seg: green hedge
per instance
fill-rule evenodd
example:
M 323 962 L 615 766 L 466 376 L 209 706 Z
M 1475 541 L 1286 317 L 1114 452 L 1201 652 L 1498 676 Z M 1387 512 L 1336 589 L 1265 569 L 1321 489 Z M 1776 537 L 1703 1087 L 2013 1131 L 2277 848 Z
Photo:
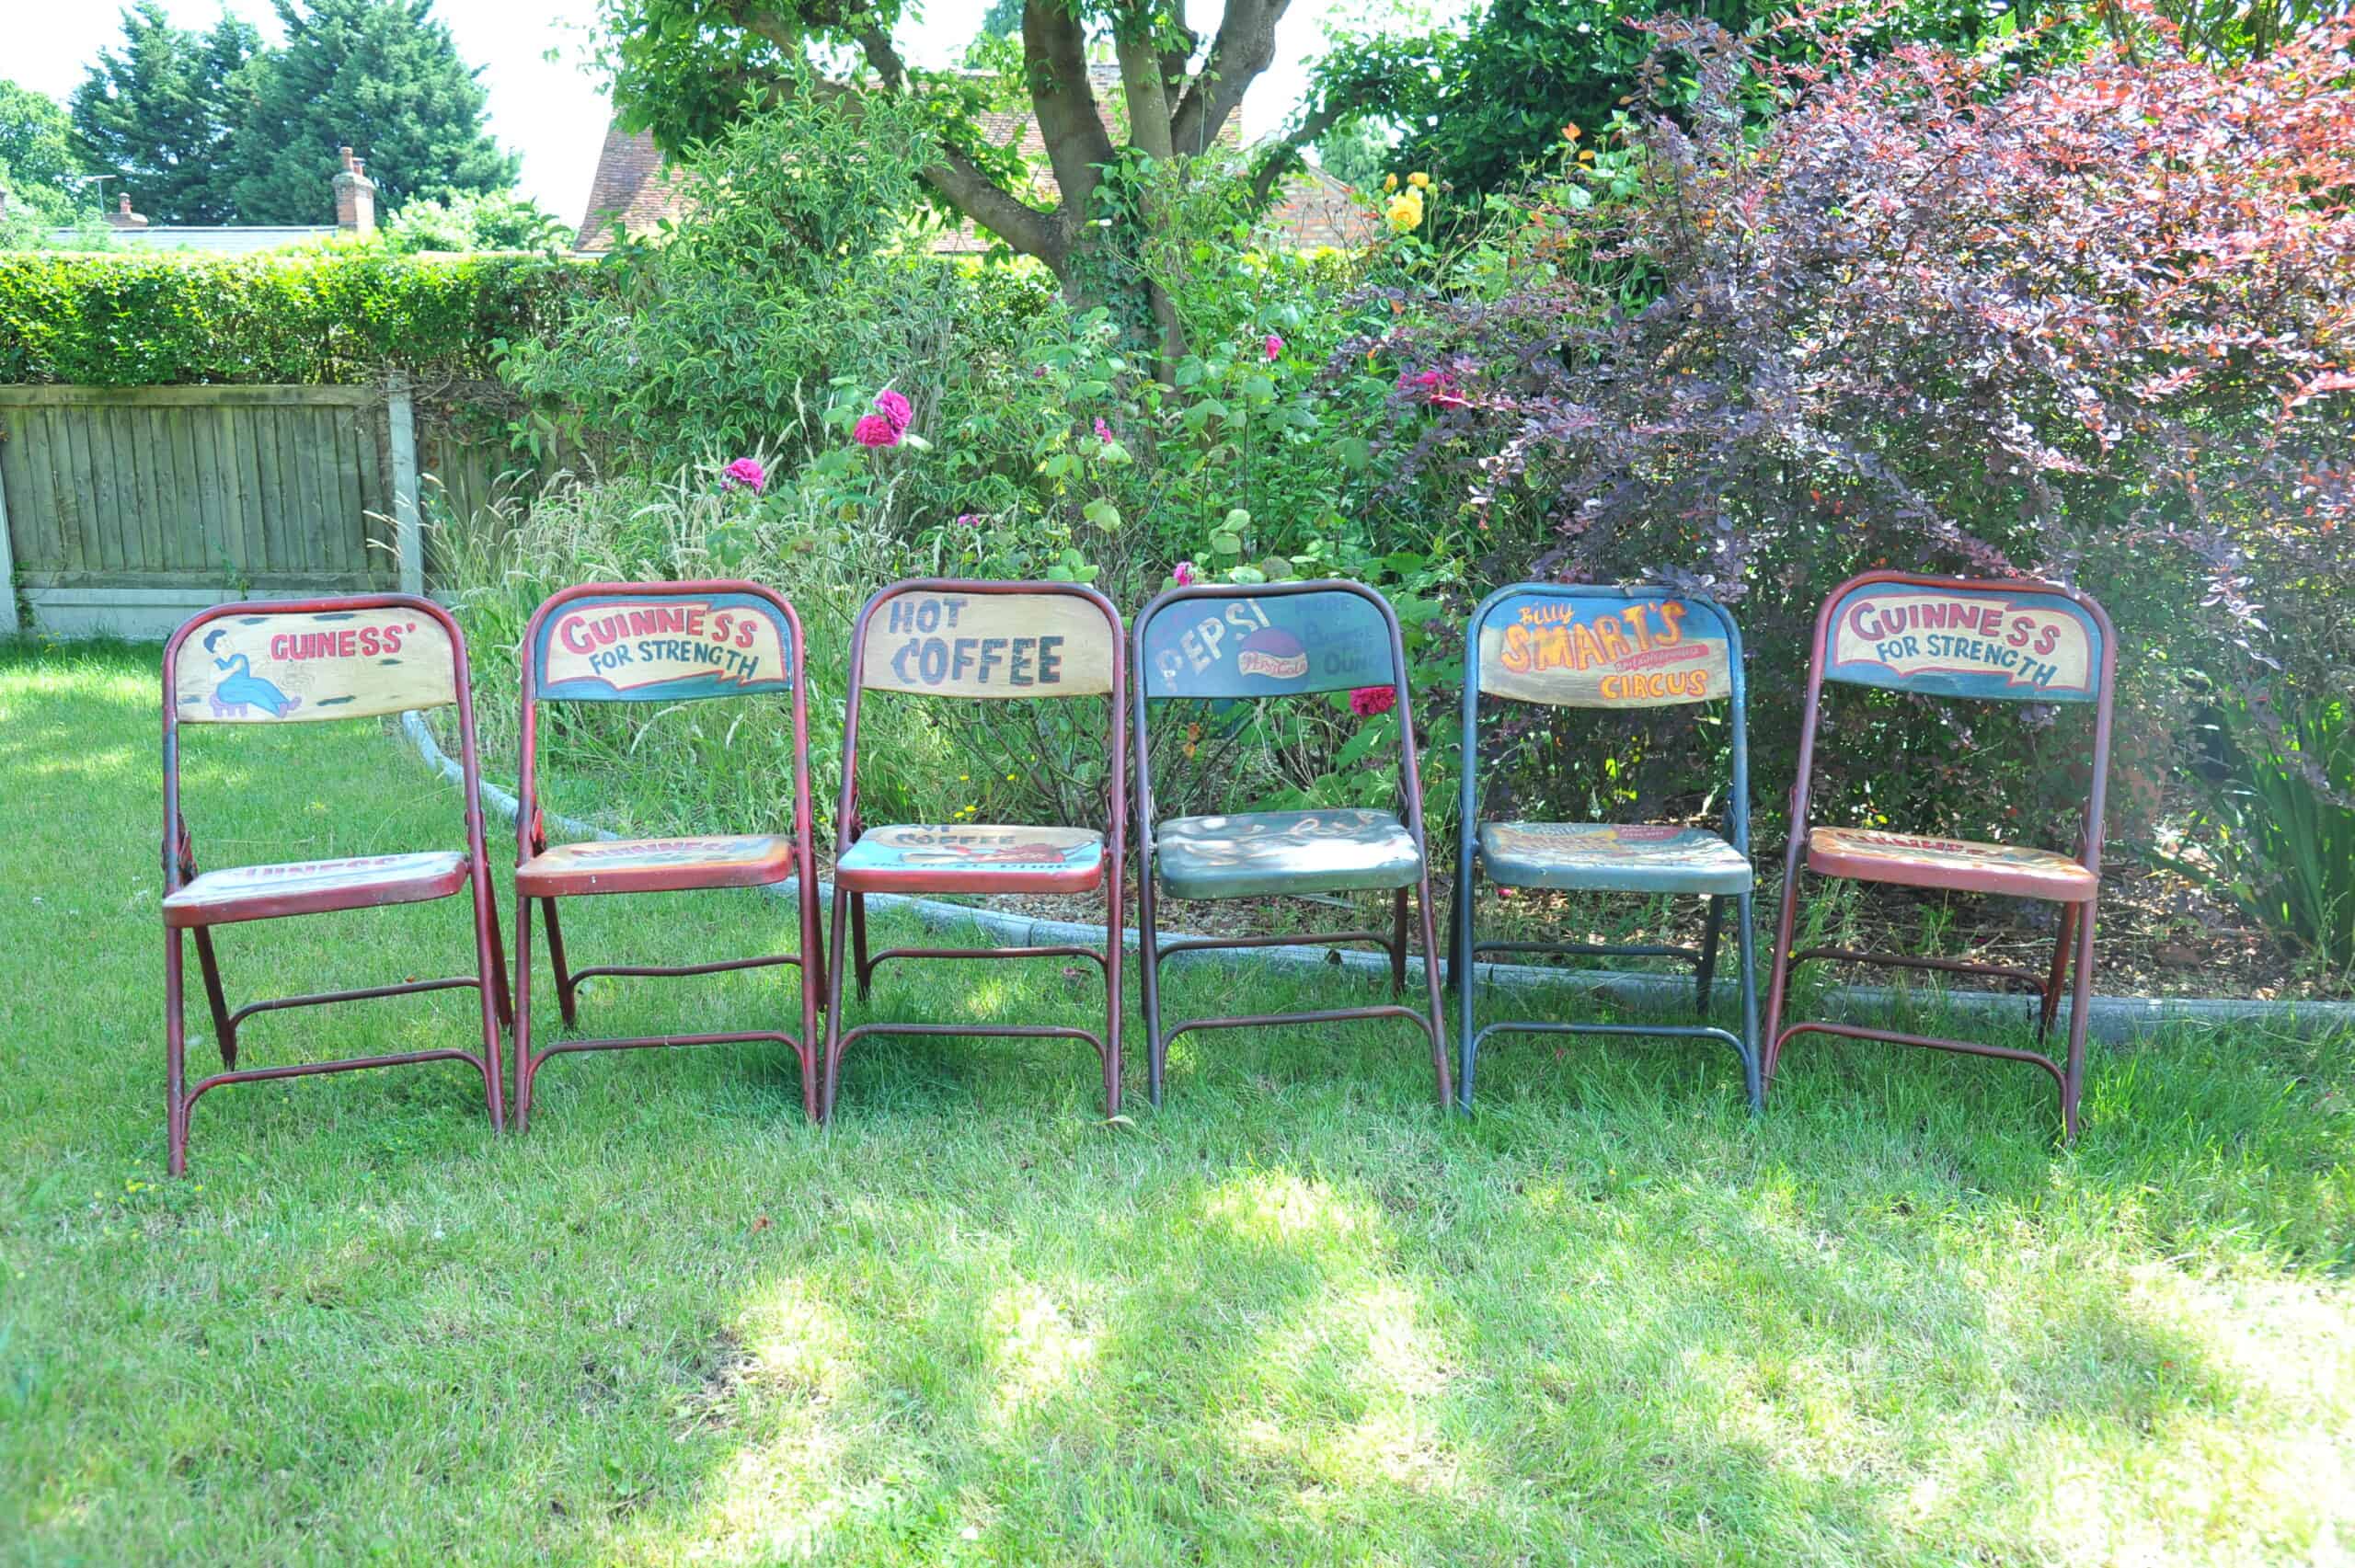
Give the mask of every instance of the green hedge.
M 400 257 L 374 248 L 325 246 L 231 258 L 172 254 L 0 253 L 0 383 L 47 383 L 96 385 L 338 383 L 370 380 L 388 365 L 488 379 L 500 342 L 536 335 L 552 324 L 565 297 L 593 285 L 594 267 L 552 258 L 510 255 Z

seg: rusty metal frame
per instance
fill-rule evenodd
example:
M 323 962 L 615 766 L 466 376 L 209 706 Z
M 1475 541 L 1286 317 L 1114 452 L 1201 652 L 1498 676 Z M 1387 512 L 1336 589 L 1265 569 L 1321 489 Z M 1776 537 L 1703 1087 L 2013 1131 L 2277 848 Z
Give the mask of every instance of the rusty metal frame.
M 179 626 L 166 644 L 162 662 L 163 886 L 167 898 L 198 876 L 193 838 L 181 811 L 177 675 L 180 649 L 204 625 L 229 617 L 408 609 L 433 621 L 450 641 L 460 734 L 460 762 L 466 849 L 466 884 L 471 896 L 476 942 L 476 974 L 270 999 L 230 1010 L 210 925 L 166 926 L 165 971 L 168 1169 L 174 1177 L 186 1174 L 190 1120 L 196 1100 L 221 1085 L 442 1060 L 463 1061 L 483 1075 L 488 1117 L 495 1131 L 502 1125 L 502 1036 L 513 1021 L 495 900 L 487 868 L 468 658 L 462 631 L 445 610 L 421 596 L 388 593 L 312 599 L 237 601 L 201 610 Z M 483 1039 L 481 1051 L 448 1047 L 241 1070 L 236 1067 L 238 1028 L 246 1019 L 260 1013 L 469 987 L 478 992 Z M 202 982 L 224 1070 L 186 1082 L 184 933 L 194 936 Z M 255 919 L 293 918 L 303 910 L 270 910 Z
M 793 1050 L 800 1067 L 805 1115 L 820 1118 L 818 1009 L 824 985 L 808 761 L 807 680 L 802 626 L 789 600 L 764 585 L 740 579 L 703 579 L 672 582 L 580 584 L 553 593 L 534 611 L 521 644 L 522 685 L 517 827 L 519 868 L 548 846 L 538 798 L 537 711 L 541 698 L 534 651 L 545 619 L 569 602 L 590 597 L 665 599 L 729 592 L 761 599 L 779 611 L 788 629 L 789 690 L 792 732 L 792 855 L 797 885 L 798 953 L 676 966 L 608 965 L 575 968 L 569 966 L 557 905 L 562 897 L 613 897 L 612 893 L 541 896 L 562 1025 L 578 1028 L 578 990 L 583 981 L 596 978 L 678 978 L 790 965 L 799 970 L 800 1031 L 751 1030 L 614 1037 L 564 1037 L 535 1052 L 531 1035 L 531 906 L 535 898 L 517 894 L 514 994 L 516 1050 L 512 1116 L 517 1132 L 527 1129 L 536 1074 L 548 1059 L 560 1054 L 758 1042 L 781 1043 Z M 690 884 L 642 891 L 684 891 L 715 884 Z
M 1734 895 L 1705 894 L 1708 901 L 1700 948 L 1659 944 L 1479 941 L 1475 921 L 1477 877 L 1479 635 L 1492 608 L 1508 598 L 1538 590 L 1581 598 L 1633 600 L 1651 593 L 1710 611 L 1728 641 L 1730 780 L 1725 819 L 1730 844 L 1746 861 L 1752 858 L 1746 715 L 1746 677 L 1740 630 L 1731 614 L 1712 599 L 1652 584 L 1522 583 L 1499 588 L 1483 601 L 1467 624 L 1462 709 L 1460 843 L 1447 979 L 1458 994 L 1459 1093 L 1464 1108 L 1470 1110 L 1478 1047 L 1492 1033 L 1650 1036 L 1722 1043 L 1734 1050 L 1741 1065 L 1746 1100 L 1753 1115 L 1764 1108 L 1754 939 L 1753 890 Z M 1487 954 L 1679 958 L 1695 965 L 1695 1012 L 1707 1018 L 1727 902 L 1736 904 L 1736 942 L 1744 1026 L 1740 1034 L 1709 1025 L 1499 1020 L 1476 1028 L 1474 1009 L 1480 956 Z
M 1168 1045 L 1185 1033 L 1297 1023 L 1324 1023 L 1402 1018 L 1416 1024 L 1430 1042 L 1440 1107 L 1445 1110 L 1454 1103 L 1441 987 L 1430 873 L 1407 670 L 1399 622 L 1384 596 L 1361 582 L 1332 578 L 1256 585 L 1198 584 L 1165 589 L 1140 612 L 1131 635 L 1139 688 L 1132 718 L 1137 781 L 1140 944 L 1143 1013 L 1148 1033 L 1149 1098 L 1157 1108 L 1162 1103 Z M 1400 735 L 1402 813 L 1422 865 L 1417 883 L 1394 894 L 1391 933 L 1360 931 L 1245 937 L 1187 937 L 1163 943 L 1156 933 L 1155 823 L 1150 773 L 1149 709 L 1155 699 L 1144 642 L 1151 622 L 1171 606 L 1190 601 L 1270 598 L 1329 591 L 1351 593 L 1373 604 L 1386 626 Z M 1393 996 L 1405 995 L 1410 891 L 1419 896 L 1427 1007 L 1422 1012 L 1397 1003 L 1284 1013 L 1204 1017 L 1165 1027 L 1160 1011 L 1159 964 L 1172 953 L 1279 945 L 1364 943 L 1383 947 L 1389 956 Z
M 1123 731 L 1128 700 L 1124 627 L 1118 608 L 1095 589 L 1066 582 L 908 578 L 879 589 L 862 607 L 852 627 L 843 737 L 842 789 L 835 821 L 836 858 L 861 836 L 856 769 L 858 728 L 865 682 L 865 655 L 868 624 L 877 612 L 902 594 L 1057 595 L 1081 599 L 1103 614 L 1110 635 L 1106 848 L 1102 864 L 1106 906 L 1106 938 L 1103 949 L 1073 945 L 964 948 L 918 946 L 868 952 L 865 893 L 842 887 L 838 873 L 833 889 L 827 976 L 825 1057 L 820 1117 L 832 1120 L 843 1057 L 852 1043 L 869 1034 L 986 1038 L 1039 1037 L 1083 1040 L 1095 1047 L 1102 1069 L 1107 1117 L 1120 1113 L 1122 914 L 1128 788 Z M 1068 1026 L 913 1024 L 879 1021 L 843 1027 L 843 996 L 846 936 L 853 943 L 849 965 L 862 1003 L 869 998 L 874 970 L 892 959 L 1013 959 L 1082 957 L 1097 963 L 1105 981 L 1107 1015 L 1104 1034 Z M 894 890 L 916 893 L 947 890 L 930 887 L 919 873 L 894 878 Z M 1019 876 L 1005 880 L 1007 892 L 1025 890 Z
M 2035 579 L 1953 578 L 1896 571 L 1875 571 L 1851 578 L 1828 594 L 1817 616 L 1805 696 L 1797 773 L 1790 799 L 1790 829 L 1766 1008 L 1764 1077 L 1769 1089 L 1784 1047 L 1798 1035 L 1817 1034 L 2033 1064 L 2051 1077 L 2058 1091 L 2065 1139 L 2074 1140 L 2078 1131 L 2090 1002 L 2108 768 L 2111 744 L 2116 649 L 2114 629 L 2102 607 L 2089 596 L 2060 585 Z M 2047 970 L 1821 946 L 1793 952 L 1797 896 L 1809 837 L 1809 807 L 1832 613 L 1855 589 L 1876 583 L 1979 592 L 2039 592 L 2066 599 L 2088 614 L 2100 633 L 2101 652 L 2093 738 L 2093 772 L 2080 833 L 2078 860 L 2095 878 L 2096 892 L 2081 905 L 2063 901 L 2051 964 Z M 1781 1024 L 1792 967 L 1817 959 L 1971 975 L 2024 986 L 2038 995 L 2036 1042 L 2042 1046 L 2056 1020 L 2063 978 L 2071 977 L 2071 1017 L 2064 1056 L 2060 1061 L 2039 1051 L 1818 1021 Z

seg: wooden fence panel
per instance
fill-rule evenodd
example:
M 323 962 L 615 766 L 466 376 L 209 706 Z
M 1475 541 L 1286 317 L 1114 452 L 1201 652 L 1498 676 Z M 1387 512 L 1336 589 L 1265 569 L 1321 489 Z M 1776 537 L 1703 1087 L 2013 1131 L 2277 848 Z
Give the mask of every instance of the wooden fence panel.
M 400 491 L 414 496 L 417 478 L 399 474 L 385 389 L 361 386 L 104 387 L 0 386 L 0 566 L 11 566 L 36 627 L 63 635 L 102 631 L 145 636 L 167 630 L 192 609 L 228 599 L 393 589 L 403 580 L 393 521 Z

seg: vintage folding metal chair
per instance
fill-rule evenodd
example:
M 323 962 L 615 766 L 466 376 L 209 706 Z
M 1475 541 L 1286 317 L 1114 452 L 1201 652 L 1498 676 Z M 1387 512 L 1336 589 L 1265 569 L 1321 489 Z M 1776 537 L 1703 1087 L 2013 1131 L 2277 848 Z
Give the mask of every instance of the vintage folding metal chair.
M 1168 589 L 1151 601 L 1135 624 L 1133 637 L 1141 690 L 1134 715 L 1141 844 L 1139 887 L 1144 1011 L 1148 1030 L 1150 1094 L 1160 1104 L 1168 1043 L 1189 1031 L 1394 1017 L 1413 1021 L 1429 1037 L 1441 1106 L 1451 1104 L 1428 855 L 1405 656 L 1396 614 L 1382 595 L 1360 583 L 1330 579 L 1252 586 L 1202 584 Z M 1393 688 L 1400 738 L 1401 810 L 1345 808 L 1201 816 L 1156 822 L 1150 776 L 1150 711 L 1155 702 L 1302 696 L 1373 686 Z M 1283 1014 L 1198 1018 L 1165 1029 L 1160 1014 L 1159 962 L 1166 955 L 1189 951 L 1304 944 L 1372 943 L 1388 951 L 1394 997 L 1405 990 L 1409 892 L 1419 897 L 1428 1007 L 1419 1011 L 1397 1003 Z M 1367 891 L 1393 893 L 1393 930 L 1232 937 L 1187 937 L 1162 943 L 1155 933 L 1158 893 L 1192 900 Z
M 574 1052 L 770 1041 L 791 1047 L 800 1064 L 805 1112 L 820 1115 L 817 1007 L 822 986 L 807 750 L 807 709 L 801 627 L 790 602 L 765 586 L 734 579 L 638 584 L 596 583 L 565 589 L 545 601 L 529 622 L 523 643 L 518 813 L 515 1124 L 527 1127 L 536 1073 L 553 1055 Z M 538 718 L 543 703 L 683 703 L 720 697 L 787 695 L 792 725 L 791 834 L 712 835 L 549 845 L 539 799 Z M 684 965 L 569 967 L 558 915 L 560 898 L 772 886 L 798 876 L 798 953 Z M 592 977 L 690 976 L 789 965 L 798 969 L 799 1032 L 778 1029 L 603 1038 L 567 1037 L 535 1047 L 531 1024 L 531 910 L 536 900 L 545 910 L 552 967 L 563 1023 L 577 1027 L 579 987 Z
M 1478 607 L 1467 630 L 1464 694 L 1461 843 L 1449 979 L 1458 988 L 1461 1095 L 1470 1108 L 1478 1045 L 1496 1033 L 1648 1036 L 1718 1041 L 1732 1047 L 1740 1061 L 1751 1108 L 1762 1107 L 1749 827 L 1745 684 L 1739 631 L 1731 617 L 1713 601 L 1656 586 L 1522 583 L 1497 590 Z M 1477 709 L 1482 695 L 1561 706 L 1625 709 L 1726 701 L 1731 756 L 1724 835 L 1697 826 L 1480 821 Z M 1726 906 L 1734 903 L 1743 1025 L 1740 1035 L 1705 1024 L 1498 1021 L 1476 1031 L 1474 1007 L 1479 956 L 1502 953 L 1675 957 L 1695 963 L 1697 1010 L 1707 1015 Z M 1702 896 L 1709 901 L 1699 947 L 1548 942 L 1482 942 L 1476 933 L 1476 878 L 1483 871 L 1491 882 L 1512 887 Z
M 1835 589 L 1819 613 L 1805 702 L 1783 894 L 1767 1006 L 1766 1076 L 1769 1085 L 1783 1047 L 1797 1035 L 1817 1033 L 2034 1063 L 2051 1075 L 2059 1091 L 2065 1134 L 2074 1138 L 2083 1078 L 2112 708 L 2115 651 L 2111 628 L 2102 608 L 2082 593 L 2040 581 L 1970 580 L 1874 571 Z M 2091 782 L 2075 859 L 2038 848 L 1809 824 L 1809 790 L 1825 681 L 1947 698 L 2093 705 Z M 1825 947 L 1791 951 L 1801 870 L 1825 876 L 2039 899 L 2061 905 L 2060 926 L 2050 970 Z M 2028 1050 L 1821 1022 L 1781 1023 L 1789 971 L 1797 964 L 1819 958 L 1986 977 L 2025 986 L 2040 994 L 2037 1041 L 2050 1035 L 2074 941 L 2073 999 L 2065 1062 Z
M 1101 1060 L 1107 1116 L 1120 1113 L 1122 901 L 1127 785 L 1122 732 L 1127 703 L 1122 624 L 1116 608 L 1098 591 L 1071 583 L 907 579 L 880 589 L 864 606 L 854 627 L 846 705 L 833 889 L 824 1107 L 831 1116 L 844 1052 L 865 1034 L 1081 1039 L 1094 1047 Z M 868 691 L 989 701 L 1099 697 L 1108 699 L 1105 828 L 982 824 L 869 825 L 861 817 L 857 769 L 861 700 Z M 1061 1025 L 872 1023 L 844 1028 L 842 1005 L 846 924 L 859 998 L 867 999 L 875 968 L 890 959 L 1082 957 L 1097 962 L 1107 989 L 1104 1034 Z M 998 894 L 1034 892 L 1084 893 L 1103 890 L 1108 936 L 1103 948 L 1059 945 L 958 949 L 914 947 L 868 953 L 865 900 L 869 892 Z M 1052 769 L 1059 760 L 1040 757 L 1025 765 Z
M 447 612 L 420 597 L 385 594 L 319 600 L 230 603 L 200 612 L 178 629 L 166 647 L 163 664 L 164 899 L 169 1169 L 184 1174 L 190 1116 L 198 1098 L 223 1084 L 444 1059 L 466 1062 L 481 1072 L 493 1127 L 501 1124 L 501 1035 L 510 1014 L 494 898 L 485 863 L 475 732 L 464 637 Z M 271 724 L 356 719 L 453 704 L 458 707 L 465 848 L 242 866 L 199 873 L 191 832 L 180 810 L 179 727 L 185 724 Z M 472 897 L 475 931 L 475 974 L 261 1001 L 230 1010 L 215 952 L 213 928 L 233 923 L 439 899 L 465 891 Z M 266 1012 L 469 986 L 480 994 L 480 1049 L 453 1047 L 238 1070 L 238 1028 L 247 1017 Z M 224 1070 L 186 1084 L 183 938 L 192 933 Z

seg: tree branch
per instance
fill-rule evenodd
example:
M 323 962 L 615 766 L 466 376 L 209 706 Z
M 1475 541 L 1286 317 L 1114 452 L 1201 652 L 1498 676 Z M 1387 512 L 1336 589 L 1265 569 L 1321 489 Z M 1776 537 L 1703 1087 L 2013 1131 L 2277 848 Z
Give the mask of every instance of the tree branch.
M 1358 109 L 1358 105 L 1345 98 L 1330 97 L 1263 153 L 1250 181 L 1254 201 L 1264 204 L 1269 198 L 1277 180 L 1301 163 L 1301 151 Z
M 1089 199 L 1100 178 L 1097 166 L 1111 163 L 1116 154 L 1101 118 L 1087 75 L 1085 40 L 1075 8 L 1057 0 L 1025 0 L 1023 20 L 1024 65 L 1036 119 L 1062 195 L 1058 220 L 1067 242 L 1084 223 Z
M 1173 118 L 1172 136 L 1178 149 L 1189 154 L 1204 154 L 1240 105 L 1248 87 L 1274 59 L 1275 28 L 1288 8 L 1291 0 L 1230 0 L 1217 34 L 1200 72 L 1184 95 Z

